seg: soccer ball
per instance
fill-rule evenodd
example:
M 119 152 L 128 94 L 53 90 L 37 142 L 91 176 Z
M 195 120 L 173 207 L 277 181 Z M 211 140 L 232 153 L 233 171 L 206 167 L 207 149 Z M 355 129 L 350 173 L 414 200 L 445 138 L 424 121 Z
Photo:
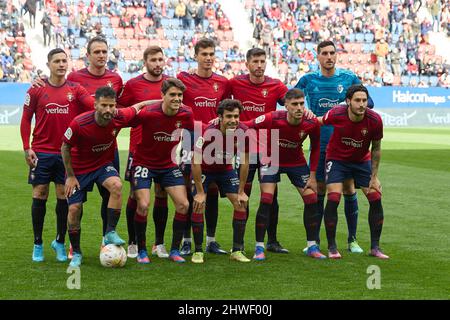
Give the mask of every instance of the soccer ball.
M 125 264 L 127 260 L 127 255 L 125 250 L 123 247 L 112 244 L 108 244 L 101 249 L 100 256 L 100 262 L 102 266 L 107 267 L 115 268 L 118 267 L 123 267 Z

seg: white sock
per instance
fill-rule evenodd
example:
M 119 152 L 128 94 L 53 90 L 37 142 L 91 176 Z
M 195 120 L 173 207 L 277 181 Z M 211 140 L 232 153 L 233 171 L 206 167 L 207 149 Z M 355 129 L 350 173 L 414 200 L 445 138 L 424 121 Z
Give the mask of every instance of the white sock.
M 215 237 L 210 237 L 206 236 L 206 243 L 208 246 L 211 242 L 215 242 L 215 240 L 216 242 Z
M 314 245 L 316 245 L 316 241 L 307 241 L 307 246 L 308 248 Z
M 187 242 L 191 243 L 192 242 L 192 238 L 183 238 L 183 242 Z
M 265 248 L 265 246 L 264 242 L 256 242 L 256 247 L 260 247 Z

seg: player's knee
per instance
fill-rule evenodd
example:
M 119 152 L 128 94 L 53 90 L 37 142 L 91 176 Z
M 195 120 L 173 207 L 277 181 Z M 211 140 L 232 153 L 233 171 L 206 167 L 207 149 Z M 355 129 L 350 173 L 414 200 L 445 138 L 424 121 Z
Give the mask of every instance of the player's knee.
M 148 213 L 149 201 L 144 199 L 140 199 L 137 203 L 137 210 L 136 212 L 141 215 L 145 215 L 145 217 Z
M 176 204 L 176 211 L 184 214 L 188 212 L 189 207 L 189 203 L 187 199 L 184 201 L 180 202 Z
M 41 199 L 43 200 L 47 200 L 49 193 L 49 186 L 47 185 L 38 185 L 33 188 L 33 198 Z
M 122 193 L 122 184 L 120 180 L 115 180 L 111 185 L 110 192 L 111 196 L 118 198 L 121 197 Z

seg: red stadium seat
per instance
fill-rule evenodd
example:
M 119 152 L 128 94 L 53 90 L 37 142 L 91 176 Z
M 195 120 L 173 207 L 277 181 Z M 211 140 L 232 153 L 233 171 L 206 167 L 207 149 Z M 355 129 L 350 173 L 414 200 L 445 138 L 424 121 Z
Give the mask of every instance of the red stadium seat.
M 133 28 L 129 27 L 124 29 L 125 31 L 125 38 L 131 39 L 134 38 L 135 34 L 135 30 Z
M 226 30 L 224 33 L 225 40 L 232 41 L 234 39 L 233 32 L 230 30 Z
M 111 24 L 113 28 L 117 28 L 119 26 L 120 18 L 116 16 L 111 16 L 110 19 Z

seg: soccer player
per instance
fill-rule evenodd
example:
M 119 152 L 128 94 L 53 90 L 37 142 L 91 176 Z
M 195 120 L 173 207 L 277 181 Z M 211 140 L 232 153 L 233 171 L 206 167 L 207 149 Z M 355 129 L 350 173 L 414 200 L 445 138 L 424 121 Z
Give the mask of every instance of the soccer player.
M 40 262 L 44 260 L 42 234 L 46 209 L 46 203 L 49 193 L 49 185 L 52 180 L 55 184 L 57 201 L 56 206 L 57 236 L 51 245 L 56 252 L 57 261 L 66 261 L 67 257 L 64 245 L 67 226 L 67 204 L 64 194 L 64 167 L 60 152 L 61 139 L 71 120 L 80 113 L 93 109 L 94 101 L 85 89 L 78 84 L 66 80 L 65 76 L 68 68 L 68 62 L 67 55 L 63 49 L 58 48 L 50 51 L 47 57 L 50 77 L 44 81 L 45 87 L 30 88 L 27 93 L 20 128 L 26 162 L 30 168 L 28 183 L 32 185 L 32 218 L 34 237 L 33 261 Z M 30 147 L 31 122 L 35 115 L 35 126 L 33 130 L 33 139 Z
M 271 153 L 278 152 L 278 161 L 271 157 L 273 162 L 269 163 L 263 159 L 263 164 L 260 168 L 260 182 L 261 198 L 256 217 L 255 231 L 256 235 L 256 247 L 253 259 L 260 261 L 265 260 L 264 238 L 277 184 L 280 180 L 280 175 L 286 173 L 292 183 L 297 189 L 304 202 L 303 220 L 307 235 L 308 249 L 307 253 L 310 257 L 321 259 L 326 258 L 319 250 L 315 240 L 321 217 L 318 213 L 317 202 L 317 191 L 316 170 L 320 154 L 320 123 L 314 118 L 309 120 L 305 115 L 304 94 L 300 89 L 290 89 L 285 96 L 285 103 L 286 111 L 273 111 L 243 123 L 250 128 L 265 129 L 272 133 L 278 131 L 278 136 L 277 140 L 262 141 L 262 143 L 267 144 Z M 304 141 L 309 136 L 311 148 L 310 157 L 310 166 L 309 168 L 303 154 L 302 145 Z M 274 142 L 279 145 L 275 147 L 270 142 Z
M 347 89 L 352 85 L 361 83 L 359 79 L 353 72 L 335 67 L 337 57 L 335 44 L 331 41 L 323 41 L 317 45 L 317 56 L 320 66 L 320 70 L 306 74 L 299 80 L 295 87 L 304 91 L 308 106 L 313 113 L 317 116 L 322 116 L 345 99 Z M 356 193 L 353 181 L 350 179 L 344 183 L 345 215 L 348 227 L 348 250 L 354 253 L 362 253 L 363 251 L 356 241 L 356 236 L 358 212 L 358 206 Z M 319 163 L 316 176 L 318 184 L 318 204 L 320 216 L 323 216 L 324 204 L 324 200 L 326 191 L 325 178 L 325 154 L 327 145 L 333 130 L 332 126 L 322 126 L 320 135 L 321 145 L 321 151 Z M 319 233 L 316 240 L 320 244 Z M 307 248 L 304 251 L 306 254 Z
M 231 93 L 234 99 L 240 100 L 243 106 L 243 110 L 240 116 L 241 121 L 248 121 L 256 118 L 269 112 L 275 111 L 278 103 L 284 105 L 284 97 L 288 89 L 280 80 L 269 77 L 265 75 L 266 63 L 266 53 L 263 49 L 257 48 L 253 48 L 247 51 L 246 58 L 246 66 L 249 74 L 239 75 L 230 80 Z M 277 253 L 288 253 L 289 251 L 282 246 L 277 239 L 277 230 L 279 209 L 277 197 L 277 190 L 275 192 L 269 216 L 267 250 Z M 250 198 L 252 185 L 255 174 L 260 165 L 259 155 L 265 151 L 256 149 L 251 151 L 250 169 L 247 182 L 245 186 L 245 192 Z M 247 218 L 249 214 L 249 207 L 247 207 Z M 260 144 L 260 148 L 265 147 Z
M 195 185 L 193 208 L 191 220 L 195 246 L 195 251 L 192 257 L 192 263 L 204 263 L 204 257 L 202 248 L 203 238 L 203 215 L 205 208 L 206 196 L 205 191 L 211 183 L 216 183 L 222 194 L 225 194 L 232 204 L 234 209 L 233 218 L 233 246 L 230 259 L 241 262 L 247 262 L 251 261 L 243 254 L 245 228 L 247 219 L 247 214 L 245 208 L 248 202 L 248 197 L 245 193 L 244 189 L 249 167 L 249 146 L 244 133 L 247 127 L 239 123 L 239 115 L 243 108 L 239 100 L 226 99 L 220 102 L 217 112 L 219 119 L 219 124 L 204 125 L 203 135 L 195 139 L 194 148 L 194 160 L 192 164 L 192 174 Z M 240 154 L 242 161 L 239 177 L 232 164 L 236 154 Z
M 162 84 L 168 77 L 162 73 L 165 64 L 163 50 L 158 46 L 150 46 L 143 52 L 143 60 L 147 72 L 127 81 L 121 94 L 118 100 L 119 105 L 129 106 L 133 104 L 147 100 L 154 100 L 161 99 L 161 88 Z M 133 191 L 131 180 L 131 167 L 133 163 L 133 155 L 135 152 L 137 143 L 141 141 L 142 131 L 141 125 L 131 128 L 128 160 L 125 175 L 125 180 L 130 182 L 130 194 L 127 203 L 126 211 L 128 235 L 128 246 L 127 255 L 131 258 L 137 258 L 138 251 L 134 226 L 134 218 L 137 206 Z M 161 188 L 158 183 L 155 183 L 155 198 L 153 210 L 153 219 L 155 227 L 155 243 L 152 248 L 152 254 L 156 254 L 159 258 L 166 258 L 169 256 L 164 244 L 164 235 L 166 224 L 168 218 L 167 195 Z
M 61 148 L 61 152 L 67 176 L 65 184 L 65 194 L 69 206 L 68 223 L 68 232 L 73 251 L 73 256 L 70 263 L 70 267 L 79 267 L 82 262 L 82 254 L 80 246 L 80 238 L 81 232 L 80 217 L 82 204 L 86 199 L 87 192 L 91 191 L 94 183 L 100 184 L 108 190 L 110 194 L 107 210 L 107 226 L 104 238 L 105 245 L 109 244 L 122 245 L 126 242 L 120 238 L 115 230 L 121 213 L 122 197 L 122 186 L 118 171 L 113 165 L 114 158 L 116 137 L 120 129 L 127 126 L 139 110 L 137 106 L 116 110 L 116 92 L 110 86 L 98 88 L 95 95 L 95 111 L 86 112 L 76 117 L 70 124 L 63 136 L 63 142 Z
M 354 85 L 347 90 L 346 99 L 347 106 L 341 106 L 333 108 L 318 120 L 325 125 L 333 125 L 334 130 L 327 147 L 326 158 L 327 203 L 325 210 L 324 219 L 328 243 L 329 258 L 336 259 L 341 258 L 335 239 L 338 216 L 337 211 L 343 189 L 344 181 L 353 178 L 357 186 L 361 187 L 369 202 L 369 213 L 368 217 L 370 229 L 371 247 L 370 255 L 382 259 L 390 258 L 382 252 L 379 246 L 379 242 L 382 230 L 384 215 L 381 200 L 381 186 L 378 176 L 379 166 L 381 155 L 381 140 L 383 136 L 383 126 L 381 117 L 376 113 L 368 108 L 368 90 L 362 85 Z
M 93 98 L 97 89 L 104 86 L 111 86 L 115 91 L 118 96 L 122 90 L 123 82 L 120 75 L 107 69 L 108 51 L 108 45 L 106 39 L 100 36 L 89 39 L 87 46 L 87 53 L 86 55 L 89 63 L 88 67 L 70 73 L 67 78 L 69 80 L 81 84 L 89 93 Z M 101 215 L 103 226 L 102 224 L 103 237 L 105 233 L 107 225 L 107 207 L 109 199 L 109 193 L 106 189 L 99 185 L 97 186 L 102 197 Z M 117 145 L 115 145 L 115 150 L 114 166 L 119 172 L 120 166 L 119 155 Z M 38 79 L 33 84 L 33 86 L 43 86 L 46 84 L 42 80 Z M 72 248 L 70 248 L 69 259 L 71 258 Z
M 195 58 L 198 64 L 197 71 L 193 74 L 182 72 L 176 76 L 186 85 L 186 90 L 184 93 L 183 103 L 192 108 L 195 120 L 203 123 L 207 123 L 211 120 L 217 117 L 217 107 L 220 101 L 230 97 L 229 83 L 228 79 L 213 72 L 212 70 L 215 60 L 215 44 L 213 40 L 205 38 L 201 38 L 194 46 Z M 207 235 L 206 239 L 207 243 L 206 251 L 211 253 L 222 254 L 228 254 L 225 250 L 221 249 L 220 245 L 215 238 L 215 234 L 218 217 L 218 191 L 217 186 L 211 185 L 207 192 L 205 219 L 207 227 Z M 190 225 L 188 224 L 184 235 L 184 239 L 181 251 L 181 255 L 189 255 L 191 251 Z M 182 164 L 186 183 L 189 190 L 191 181 L 190 176 L 190 166 L 187 164 Z M 192 203 L 192 195 L 188 194 L 191 205 Z
M 143 138 L 137 143 L 133 159 L 132 174 L 133 188 L 137 203 L 136 214 L 134 218 L 138 251 L 137 262 L 145 264 L 150 263 L 146 247 L 146 232 L 148 209 L 150 201 L 150 194 L 151 182 L 159 183 L 173 200 L 176 210 L 173 222 L 173 231 L 172 244 L 169 259 L 176 262 L 186 262 L 180 255 L 179 249 L 186 223 L 188 219 L 188 209 L 189 205 L 184 178 L 175 160 L 175 151 L 181 137 L 182 129 L 192 132 L 194 128 L 194 119 L 191 109 L 182 104 L 183 94 L 186 88 L 180 80 L 173 78 L 167 78 L 163 83 L 161 89 L 163 101 L 146 106 L 134 120 L 132 124 L 141 124 Z

